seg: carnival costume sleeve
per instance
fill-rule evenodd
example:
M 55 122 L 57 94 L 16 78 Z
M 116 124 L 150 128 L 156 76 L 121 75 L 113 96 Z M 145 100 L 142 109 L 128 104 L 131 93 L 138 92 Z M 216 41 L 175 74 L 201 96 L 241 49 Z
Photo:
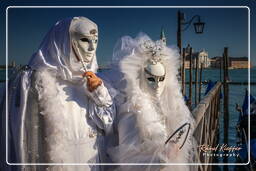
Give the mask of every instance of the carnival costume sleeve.
M 113 104 L 112 98 L 109 93 L 108 89 L 104 86 L 104 83 L 101 84 L 101 85 L 97 87 L 94 91 L 91 92 L 86 89 L 88 88 L 84 88 L 86 93 L 90 98 L 88 106 L 89 106 L 89 112 L 90 118 L 92 118 L 100 129 L 104 130 L 106 134 L 108 134 L 112 132 L 113 116 L 113 111 L 115 111 L 115 107 Z

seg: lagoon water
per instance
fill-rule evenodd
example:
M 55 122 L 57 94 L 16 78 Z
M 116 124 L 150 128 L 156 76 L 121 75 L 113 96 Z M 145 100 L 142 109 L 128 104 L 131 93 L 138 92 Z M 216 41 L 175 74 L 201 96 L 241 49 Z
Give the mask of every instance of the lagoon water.
M 238 119 L 239 113 L 235 110 L 236 103 L 240 105 L 240 107 L 243 103 L 244 99 L 245 89 L 248 88 L 248 85 L 236 85 L 232 84 L 230 85 L 229 86 L 229 140 L 228 145 L 231 146 L 236 146 L 236 126 Z M 229 70 L 229 77 L 230 81 L 237 82 L 248 82 L 249 80 L 249 74 L 248 69 L 237 69 L 235 70 Z M 220 79 L 220 73 L 219 69 L 205 69 L 203 72 L 202 77 L 202 81 L 206 80 L 219 81 Z M 221 113 L 219 123 L 220 123 L 220 127 L 219 144 L 223 144 L 223 102 L 220 107 L 221 107 Z M 252 68 L 251 70 L 250 68 L 250 81 L 255 83 L 256 81 L 256 68 Z M 256 96 L 256 85 L 251 85 L 250 88 L 250 93 L 254 96 Z M 234 163 L 236 162 L 236 158 L 234 157 L 228 157 L 229 163 Z M 187 69 L 186 74 L 186 81 L 189 81 L 189 72 Z M 207 85 L 203 85 L 202 90 L 202 95 L 205 91 Z M 230 165 L 229 170 L 233 170 L 235 166 L 231 166 Z M 186 91 L 188 94 L 188 84 L 186 87 Z M 219 162 L 221 163 L 223 162 L 220 158 Z M 194 74 L 193 72 L 193 76 L 194 78 Z M 223 75 L 222 78 L 223 80 Z
M 235 108 L 236 102 L 240 105 L 242 105 L 244 98 L 245 89 L 249 87 L 246 85 L 230 85 L 229 88 L 229 114 L 230 118 L 229 123 L 229 145 L 236 145 L 236 126 L 238 118 L 238 113 Z M 246 69 L 237 69 L 235 70 L 229 70 L 229 78 L 231 81 L 238 82 L 247 82 L 248 80 L 248 70 Z M 202 80 L 207 80 L 218 81 L 220 80 L 220 76 L 219 69 L 206 69 L 203 71 Z M 220 123 L 220 145 L 223 141 L 223 115 L 221 112 Z M 256 68 L 251 68 L 250 71 L 251 78 L 250 82 L 256 82 Z M 1 83 L 0 84 L 0 92 L 1 92 L 0 96 L 1 98 L 4 92 L 5 92 L 4 87 L 3 89 L 5 83 L 3 82 Z M 250 89 L 252 95 L 256 96 L 256 85 L 252 85 Z M 5 72 L 4 70 L 0 70 L 0 80 L 5 80 Z M 189 72 L 187 69 L 186 74 L 186 81 L 189 81 Z M 235 162 L 235 158 L 230 157 L 228 161 L 232 163 Z M 202 93 L 204 93 L 205 89 L 205 84 L 202 88 Z M 223 104 L 220 109 L 223 110 Z M 187 88 L 186 92 L 188 93 L 188 85 Z M 222 162 L 221 160 L 218 162 Z

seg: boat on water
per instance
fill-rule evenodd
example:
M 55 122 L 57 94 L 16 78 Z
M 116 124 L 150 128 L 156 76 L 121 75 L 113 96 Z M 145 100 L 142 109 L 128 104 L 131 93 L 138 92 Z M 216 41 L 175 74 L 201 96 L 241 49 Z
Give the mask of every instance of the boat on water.
M 237 146 L 242 148 L 240 149 L 242 150 L 237 151 L 238 157 L 236 162 L 239 163 L 247 163 L 250 158 L 250 163 L 247 165 L 241 165 L 236 167 L 235 170 L 238 171 L 244 171 L 248 170 L 251 171 L 255 171 L 256 169 L 256 99 L 253 95 L 249 95 L 248 90 L 245 91 L 244 101 L 241 107 L 237 104 L 236 105 L 236 109 L 239 113 L 239 116 L 236 128 L 237 130 Z M 250 122 L 250 128 L 249 125 L 249 120 Z

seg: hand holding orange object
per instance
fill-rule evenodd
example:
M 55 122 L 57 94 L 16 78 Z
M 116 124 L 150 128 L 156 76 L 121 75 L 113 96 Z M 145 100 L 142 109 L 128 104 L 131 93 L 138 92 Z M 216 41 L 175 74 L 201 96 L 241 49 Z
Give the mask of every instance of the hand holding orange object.
M 89 71 L 88 71 L 83 74 L 84 75 L 82 76 L 87 78 L 87 87 L 90 92 L 93 92 L 96 88 L 102 84 L 102 80 L 96 76 L 93 72 Z

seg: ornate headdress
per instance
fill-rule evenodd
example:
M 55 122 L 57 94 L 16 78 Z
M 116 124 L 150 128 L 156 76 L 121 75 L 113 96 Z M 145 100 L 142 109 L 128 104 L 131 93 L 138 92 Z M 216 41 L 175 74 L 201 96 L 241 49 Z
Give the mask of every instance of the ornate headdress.
M 150 40 L 147 40 L 143 42 L 140 46 L 141 48 L 146 54 L 151 56 L 151 58 L 149 60 L 150 63 L 155 63 L 160 62 L 162 61 L 162 57 L 167 55 L 165 55 L 163 54 L 164 44 L 163 42 L 159 40 L 155 42 L 154 42 Z

